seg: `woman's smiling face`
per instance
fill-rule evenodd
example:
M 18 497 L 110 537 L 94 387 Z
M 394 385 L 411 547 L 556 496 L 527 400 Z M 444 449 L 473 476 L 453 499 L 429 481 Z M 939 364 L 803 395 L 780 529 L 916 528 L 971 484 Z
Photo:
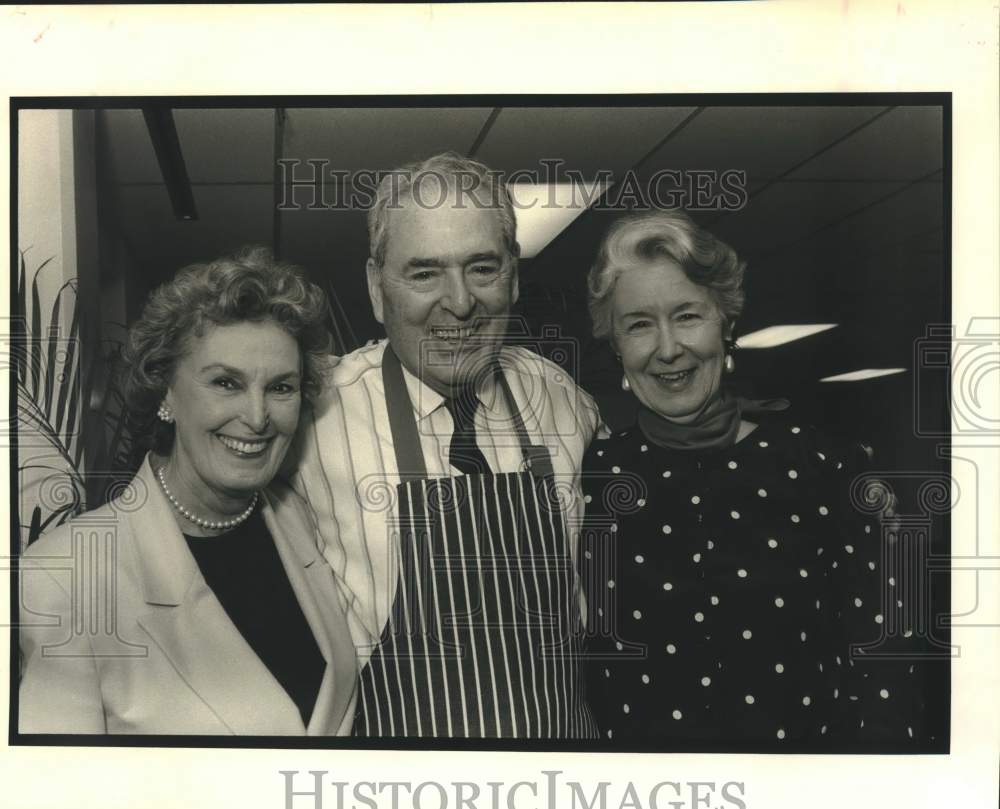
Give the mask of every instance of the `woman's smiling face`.
M 632 390 L 642 404 L 664 417 L 678 423 L 688 423 L 694 420 L 707 404 L 719 395 L 725 354 L 724 338 L 724 319 L 708 288 L 693 283 L 675 261 L 663 260 L 626 270 L 618 279 L 613 293 L 612 324 L 612 342 L 621 359 Z
M 188 351 L 177 363 L 165 400 L 175 418 L 175 439 L 168 464 L 175 494 L 181 502 L 193 508 L 200 503 L 210 509 L 223 500 L 245 497 L 267 485 L 274 477 L 286 453 L 298 423 L 301 398 L 301 353 L 295 338 L 272 320 L 242 322 L 210 327 L 203 336 L 190 338 Z

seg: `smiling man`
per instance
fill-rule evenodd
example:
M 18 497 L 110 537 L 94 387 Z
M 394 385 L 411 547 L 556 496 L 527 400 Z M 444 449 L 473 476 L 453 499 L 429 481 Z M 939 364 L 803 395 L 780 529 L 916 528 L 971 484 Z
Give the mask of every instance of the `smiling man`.
M 594 402 L 562 370 L 526 347 L 504 345 L 511 309 L 518 297 L 516 222 L 510 196 L 498 177 L 481 164 L 448 152 L 392 172 L 384 178 L 369 214 L 370 257 L 365 271 L 373 310 L 388 338 L 342 358 L 332 372 L 328 392 L 300 430 L 296 484 L 316 510 L 323 552 L 352 595 L 353 628 L 362 668 L 355 734 L 373 736 L 586 738 L 597 734 L 581 691 L 578 661 L 581 603 L 574 565 L 574 530 L 582 500 L 559 492 L 578 489 L 581 457 L 600 421 Z
M 372 254 L 367 263 L 368 287 L 376 319 L 384 325 L 390 343 L 403 366 L 439 394 L 454 398 L 495 362 L 507 325 L 507 317 L 518 296 L 514 212 L 490 207 L 488 199 L 465 188 L 466 176 L 478 179 L 476 174 L 459 175 L 457 187 L 448 188 L 448 175 L 433 169 L 416 169 L 406 204 L 389 196 L 380 197 L 370 218 L 373 235 Z

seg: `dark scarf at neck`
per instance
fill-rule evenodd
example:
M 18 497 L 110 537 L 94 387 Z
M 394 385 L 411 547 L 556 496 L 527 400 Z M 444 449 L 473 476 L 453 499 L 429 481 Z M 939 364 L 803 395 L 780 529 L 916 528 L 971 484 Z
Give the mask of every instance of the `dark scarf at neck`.
M 640 403 L 637 418 L 639 428 L 648 440 L 663 448 L 688 450 L 704 450 L 728 448 L 735 444 L 743 416 L 783 410 L 788 408 L 789 402 L 785 399 L 753 400 L 735 396 L 724 389 L 721 394 L 706 404 L 691 423 L 678 424 L 658 414 Z

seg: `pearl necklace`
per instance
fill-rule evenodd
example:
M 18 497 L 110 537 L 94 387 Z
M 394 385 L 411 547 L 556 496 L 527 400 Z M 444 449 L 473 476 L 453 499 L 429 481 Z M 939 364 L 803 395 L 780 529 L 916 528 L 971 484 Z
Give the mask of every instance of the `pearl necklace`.
M 160 467 L 156 473 L 157 478 L 165 495 L 175 510 L 190 522 L 203 528 L 211 530 L 225 530 L 233 528 L 245 522 L 251 515 L 256 505 L 259 494 L 255 491 L 249 505 L 242 513 L 231 519 L 218 521 L 209 520 L 196 516 L 181 504 L 170 491 L 165 480 L 164 467 Z

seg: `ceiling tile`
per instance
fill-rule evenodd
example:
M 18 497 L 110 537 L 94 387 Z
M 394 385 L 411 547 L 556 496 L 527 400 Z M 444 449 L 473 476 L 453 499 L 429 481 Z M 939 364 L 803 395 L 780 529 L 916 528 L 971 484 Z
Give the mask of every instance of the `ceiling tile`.
M 274 109 L 175 109 L 173 113 L 180 143 L 190 181 L 194 183 L 272 183 L 274 178 Z
M 112 183 L 162 183 L 163 179 L 143 115 L 140 110 L 117 109 L 113 110 L 102 110 L 98 112 L 107 144 L 108 176 Z
M 914 180 L 942 167 L 942 109 L 938 107 L 898 107 L 790 175 L 797 179 L 827 178 L 901 180 Z
M 902 187 L 901 183 L 776 182 L 757 196 L 751 196 L 748 206 L 742 210 L 729 215 L 710 228 L 715 234 L 732 245 L 738 252 L 749 250 L 759 251 L 776 249 L 808 235 Z
M 904 187 L 899 193 L 877 203 L 816 236 L 813 242 L 816 250 L 830 250 L 842 245 L 862 246 L 868 250 L 895 248 L 923 252 L 927 250 L 929 234 L 941 234 L 943 225 L 943 188 L 941 182 L 927 181 Z
M 596 179 L 600 170 L 608 170 L 617 179 L 653 148 L 695 108 L 691 107 L 622 107 L 618 108 L 503 108 L 476 156 L 492 168 L 509 173 L 521 170 L 542 171 L 541 159 L 560 160 L 565 168 L 580 171 L 587 180 Z M 550 182 L 543 174 L 539 181 Z
M 283 157 L 301 160 L 324 159 L 329 161 L 329 169 L 353 172 L 365 169 L 376 171 L 386 170 L 448 150 L 467 153 L 492 111 L 488 108 L 406 108 L 308 109 L 292 108 L 287 110 Z
M 774 178 L 832 143 L 849 131 L 875 116 L 884 107 L 707 107 L 654 155 L 646 167 L 646 173 L 664 169 L 706 169 L 720 172 L 731 169 L 746 171 L 748 184 Z
M 880 111 L 878 107 L 807 107 L 773 108 L 709 107 L 664 145 L 645 168 L 745 168 L 751 189 L 748 207 L 718 219 L 714 210 L 696 217 L 750 259 L 747 308 L 739 326 L 746 331 L 780 323 L 839 322 L 839 328 L 778 349 L 744 353 L 737 373 L 782 387 L 791 379 L 809 380 L 856 367 L 905 364 L 926 323 L 940 321 L 945 277 L 942 255 L 942 182 L 907 183 L 939 165 L 941 110 L 911 107 L 892 111 L 787 177 L 761 190 L 759 186 L 836 141 Z M 139 110 L 104 111 L 114 175 L 121 181 L 155 184 L 118 189 L 120 218 L 143 276 L 168 273 L 193 260 L 212 258 L 246 242 L 270 242 L 272 237 L 271 110 L 179 110 L 174 113 L 192 181 L 262 182 L 239 186 L 194 185 L 199 223 L 175 221 Z M 620 173 L 662 140 L 693 108 L 509 109 L 502 110 L 476 157 L 505 171 L 535 166 L 542 157 L 561 158 L 586 176 L 604 168 Z M 385 169 L 447 149 L 468 151 L 491 113 L 489 109 L 386 109 L 288 110 L 285 156 L 329 159 L 331 169 Z M 381 332 L 372 318 L 364 276 L 367 242 L 363 210 L 283 212 L 281 221 L 283 257 L 304 265 L 331 286 L 361 340 Z M 545 283 L 581 295 L 602 231 L 619 212 L 587 211 L 533 261 L 526 263 L 523 281 Z

